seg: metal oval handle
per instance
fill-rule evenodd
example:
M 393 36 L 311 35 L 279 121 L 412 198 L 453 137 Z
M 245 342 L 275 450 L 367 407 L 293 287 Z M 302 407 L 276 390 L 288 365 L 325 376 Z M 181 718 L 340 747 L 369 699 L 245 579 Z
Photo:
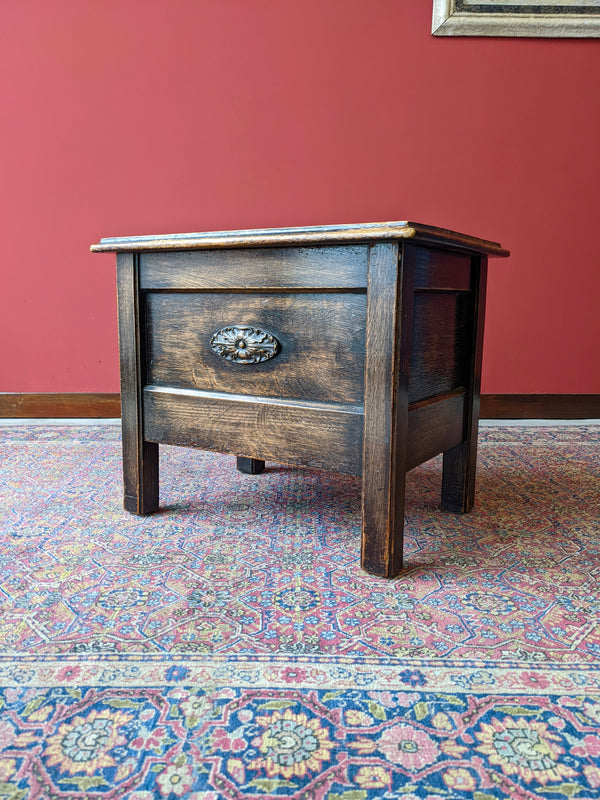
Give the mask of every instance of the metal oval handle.
M 248 326 L 236 325 L 223 328 L 215 332 L 212 336 L 210 342 L 211 349 L 218 355 L 229 361 L 240 364 L 254 364 L 269 360 L 277 355 L 280 351 L 281 346 L 279 341 L 272 335 L 261 329 Z

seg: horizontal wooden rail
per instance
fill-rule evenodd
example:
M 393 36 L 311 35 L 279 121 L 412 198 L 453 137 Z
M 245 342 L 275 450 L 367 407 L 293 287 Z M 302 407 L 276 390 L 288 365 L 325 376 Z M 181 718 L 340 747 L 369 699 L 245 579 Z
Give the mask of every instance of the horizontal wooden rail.
M 464 416 L 465 390 L 459 390 L 445 395 L 409 405 L 408 421 L 407 460 L 407 471 L 437 455 L 461 443 L 464 437 Z
M 352 474 L 361 474 L 363 412 L 362 408 L 332 404 L 328 407 L 320 403 L 302 403 L 257 397 L 248 397 L 203 391 L 174 389 L 148 385 L 143 392 L 144 420 L 144 440 L 158 443 L 195 446 L 202 449 L 283 463 L 317 467 Z M 297 441 L 302 441 L 302 455 L 298 456 Z

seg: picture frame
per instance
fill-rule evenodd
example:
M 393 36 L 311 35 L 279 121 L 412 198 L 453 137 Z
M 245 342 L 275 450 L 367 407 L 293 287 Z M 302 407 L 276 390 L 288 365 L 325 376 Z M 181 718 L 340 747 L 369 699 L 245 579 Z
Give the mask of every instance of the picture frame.
M 509 37 L 600 37 L 600 0 L 433 0 L 432 34 L 436 36 L 486 36 Z

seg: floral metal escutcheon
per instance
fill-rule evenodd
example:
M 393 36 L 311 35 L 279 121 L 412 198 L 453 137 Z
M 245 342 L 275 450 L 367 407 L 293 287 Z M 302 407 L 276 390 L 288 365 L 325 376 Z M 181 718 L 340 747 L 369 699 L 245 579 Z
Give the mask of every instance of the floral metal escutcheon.
M 241 364 L 252 364 L 266 361 L 276 356 L 280 350 L 280 343 L 274 336 L 258 328 L 247 326 L 230 326 L 219 330 L 213 334 L 210 343 L 212 350 L 229 361 Z

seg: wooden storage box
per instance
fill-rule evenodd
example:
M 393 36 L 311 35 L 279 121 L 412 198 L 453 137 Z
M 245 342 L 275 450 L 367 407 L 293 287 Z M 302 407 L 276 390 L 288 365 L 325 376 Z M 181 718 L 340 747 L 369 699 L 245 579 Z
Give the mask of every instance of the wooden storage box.
M 402 568 L 405 472 L 443 451 L 442 506 L 450 511 L 467 512 L 473 504 L 487 257 L 509 255 L 499 245 L 448 231 L 408 222 L 389 223 L 104 239 L 91 250 L 117 252 L 125 504 L 132 513 L 147 514 L 158 509 L 158 444 L 187 445 L 237 455 L 240 470 L 260 473 L 265 459 L 362 475 L 363 524 L 362 565 L 366 570 L 389 578 Z

